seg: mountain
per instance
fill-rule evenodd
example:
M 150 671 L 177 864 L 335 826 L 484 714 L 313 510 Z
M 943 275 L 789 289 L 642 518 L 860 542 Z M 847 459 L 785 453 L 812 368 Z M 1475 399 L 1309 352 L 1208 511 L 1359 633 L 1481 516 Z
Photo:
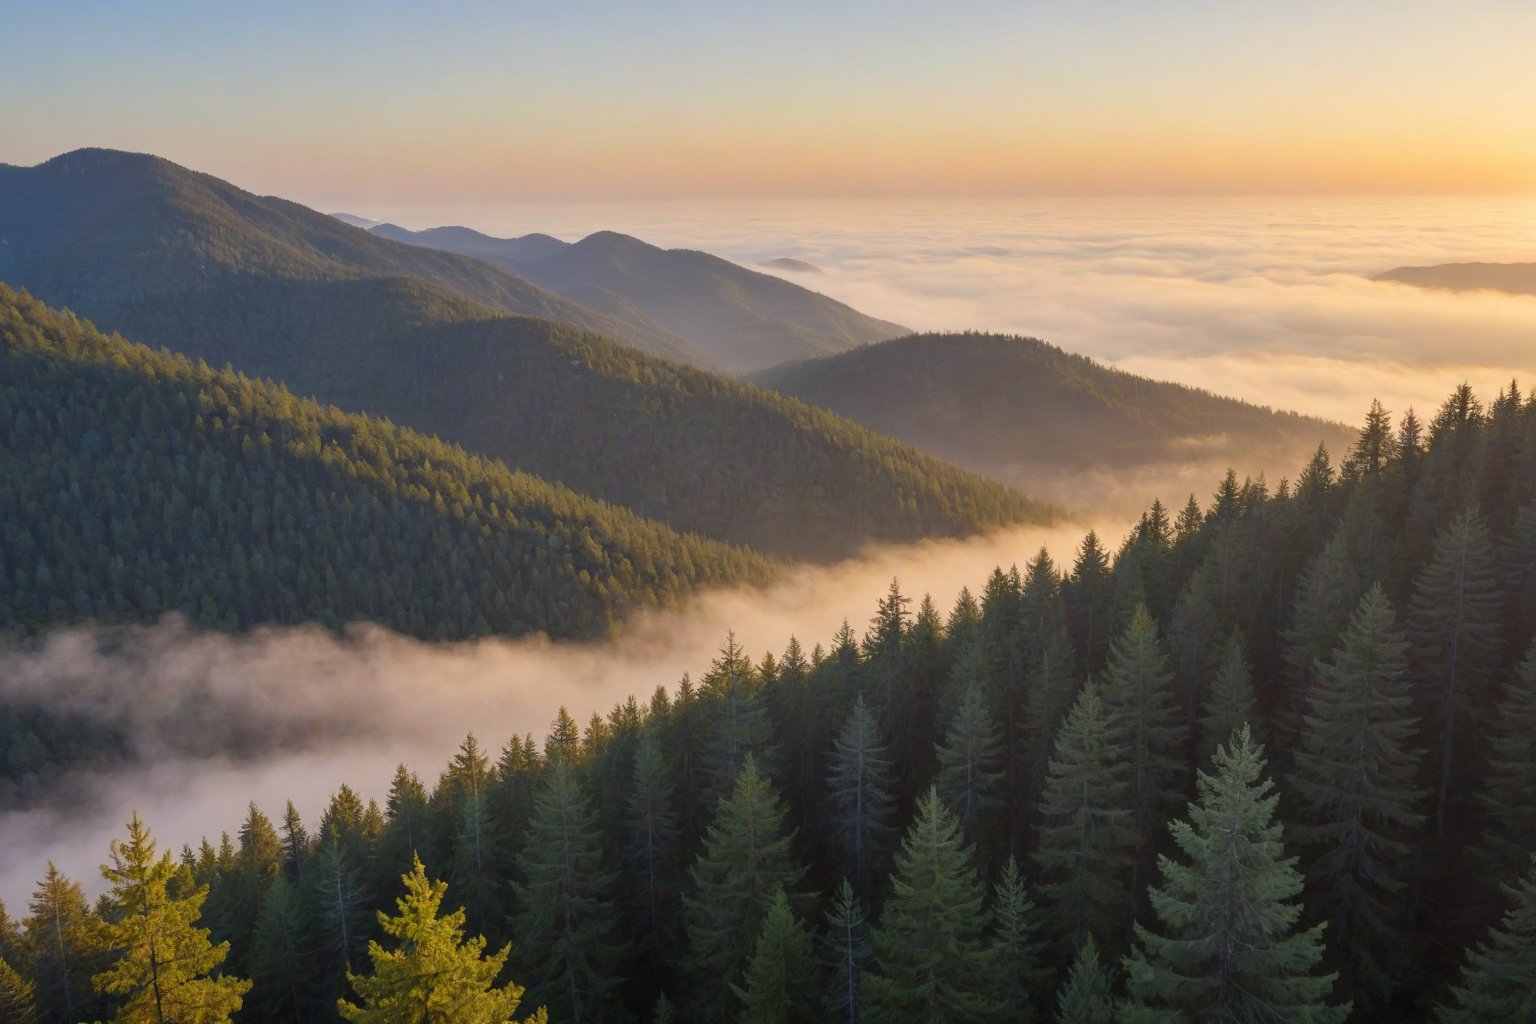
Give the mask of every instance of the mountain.
M 100 325 L 253 375 L 282 381 L 296 393 L 391 419 L 689 531 L 779 556 L 830 559 L 849 556 L 865 543 L 964 535 L 1011 522 L 1051 518 L 1057 510 L 828 414 L 544 319 L 509 317 L 474 297 L 416 275 L 387 275 L 375 257 L 421 256 L 426 268 L 483 267 L 484 280 L 530 286 L 480 261 L 379 239 L 282 200 L 259 200 L 223 183 L 150 158 L 106 154 L 76 170 L 62 157 L 43 176 L 7 167 L 0 176 L 0 234 L 48 257 L 10 262 L 22 282 L 42 280 L 54 293 L 79 295 L 86 309 L 107 309 Z M 137 204 L 98 195 L 128 191 L 103 182 L 102 162 L 128 167 L 109 179 L 140 178 Z M 176 287 L 176 280 L 197 276 L 197 253 L 224 255 L 215 284 Z M 328 239 L 280 253 L 260 248 L 274 238 Z M 20 195 L 48 193 L 59 208 L 43 216 Z M 15 230 L 37 220 L 73 224 L 71 231 Z M 110 227 L 130 224 L 138 241 L 126 242 Z M 113 218 L 80 214 L 88 206 L 118 211 Z
M 1008 483 L 1028 483 L 1035 493 L 1070 492 L 1072 482 L 1094 472 L 1114 474 L 1172 462 L 1293 467 L 1322 440 L 1336 452 L 1344 450 L 1353 435 L 1341 425 L 1253 405 L 1180 385 L 1141 378 L 1034 339 L 973 333 L 913 335 L 831 357 L 775 368 L 750 378 L 754 383 L 833 411 L 965 467 Z
M 803 260 L 789 257 L 782 257 L 768 260 L 762 265 L 779 270 L 797 273 L 823 273 L 822 268 Z
M 1423 266 L 1408 266 L 1400 267 L 1376 276 L 1374 280 L 1404 283 L 1424 287 L 1454 290 L 1494 290 L 1518 294 L 1536 294 L 1536 263 L 1495 263 L 1471 262 Z
M 645 331 L 665 330 L 679 336 L 707 357 L 709 365 L 731 374 L 744 374 L 789 361 L 828 355 L 908 332 L 900 325 L 872 318 L 825 296 L 774 276 L 754 271 L 700 251 L 663 249 L 618 232 L 598 232 L 570 245 L 542 234 L 499 240 L 465 228 L 447 227 L 417 233 L 386 225 L 373 232 L 395 240 L 472 255 L 501 263 L 526 279 Z
M 0 166 L 0 279 L 27 289 L 50 304 L 66 307 L 131 336 L 138 325 L 134 316 L 148 304 L 175 306 L 191 295 L 195 300 L 254 279 L 347 281 L 362 278 L 412 276 L 496 312 L 546 317 L 574 324 L 653 353 L 695 362 L 704 358 L 677 336 L 609 317 L 535 285 L 498 266 L 459 255 L 397 243 L 282 199 L 256 196 L 223 181 L 152 156 L 85 148 L 32 167 Z M 156 337 L 158 342 L 178 348 L 180 337 L 173 331 Z
M 0 284 L 0 519 L 7 542 L 0 566 L 0 631 L 32 632 L 63 621 L 144 622 L 176 610 L 205 627 L 244 628 L 263 623 L 317 623 L 334 627 L 365 618 L 418 637 L 449 638 L 542 631 L 561 637 L 602 632 L 631 606 L 664 603 L 701 584 L 765 579 L 772 566 L 759 556 L 676 531 L 383 420 L 327 409 L 272 385 L 99 333 L 87 323 Z

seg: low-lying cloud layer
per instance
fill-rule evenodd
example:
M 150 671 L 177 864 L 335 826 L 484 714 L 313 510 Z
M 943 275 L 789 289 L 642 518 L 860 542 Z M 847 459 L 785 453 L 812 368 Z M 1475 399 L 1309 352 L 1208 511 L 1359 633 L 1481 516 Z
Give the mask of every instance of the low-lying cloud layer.
M 405 761 L 430 785 L 469 730 L 493 753 L 513 735 L 543 736 L 561 704 L 581 722 L 634 694 L 644 701 L 660 684 L 672 688 L 686 672 L 699 677 L 731 631 L 753 656 L 781 652 L 790 636 L 825 645 L 846 617 L 860 636 L 893 576 L 914 600 L 929 592 L 945 614 L 963 585 L 978 590 L 993 566 L 1025 563 L 1043 545 L 1068 564 L 1088 526 L 1022 528 L 964 542 L 949 541 L 878 550 L 842 566 L 800 569 L 768 588 L 703 592 L 679 610 L 639 614 L 618 637 L 602 643 L 554 643 L 542 638 L 428 645 L 375 627 L 356 627 L 342 635 L 311 628 L 266 629 L 240 637 L 194 631 L 173 620 L 113 638 L 108 651 L 94 629 L 61 630 L 36 653 L 0 655 L 0 701 L 22 700 L 121 726 L 138 757 L 134 765 L 74 775 L 49 805 L 0 814 L 0 897 L 14 913 L 23 909 L 48 857 L 93 892 L 100 889 L 98 866 L 134 808 L 169 849 L 237 829 L 251 800 L 276 819 L 290 798 L 311 825 L 340 783 L 382 801 L 395 765 Z M 1107 544 L 1117 543 L 1123 525 L 1100 524 Z
M 783 201 L 755 204 L 610 206 L 391 211 L 417 227 L 451 220 L 509 234 L 541 230 L 571 239 L 602 227 L 630 232 L 662 246 L 702 248 L 753 267 L 780 256 L 806 260 L 826 270 L 814 280 L 785 275 L 867 312 L 924 330 L 976 329 L 1031 335 L 1134 371 L 1276 406 L 1358 423 L 1373 397 L 1399 413 L 1411 405 L 1429 414 L 1463 378 L 1489 398 L 1513 376 L 1529 378 L 1536 366 L 1536 297 L 1478 293 L 1455 294 L 1371 281 L 1372 276 L 1400 265 L 1536 259 L 1536 201 L 1528 199 L 1029 199 L 974 201 Z

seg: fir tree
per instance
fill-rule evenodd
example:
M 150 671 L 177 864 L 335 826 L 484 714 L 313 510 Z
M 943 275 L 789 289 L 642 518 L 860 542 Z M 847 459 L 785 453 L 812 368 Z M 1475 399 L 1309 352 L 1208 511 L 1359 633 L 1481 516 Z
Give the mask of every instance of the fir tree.
M 1314 905 L 1324 917 L 1339 948 L 1347 952 L 1344 991 L 1373 1006 L 1390 994 L 1394 974 L 1383 958 L 1407 945 L 1399 929 L 1403 909 L 1397 894 L 1405 887 L 1404 870 L 1409 840 L 1424 822 L 1417 808 L 1425 795 L 1407 784 L 1420 757 L 1406 745 L 1415 734 L 1404 654 L 1407 646 L 1379 583 L 1369 591 L 1352 617 L 1330 664 L 1320 668 L 1321 682 L 1312 692 L 1292 781 L 1302 802 L 1302 824 L 1294 835 L 1316 851 L 1309 868 L 1319 893 Z
M 50 859 L 45 874 L 31 898 L 20 952 L 34 987 L 35 1008 L 41 1024 L 70 1023 L 99 1016 L 105 1010 L 91 983 L 92 975 L 101 969 L 106 939 L 102 924 L 88 905 L 80 885 L 61 873 Z M 23 964 L 21 956 L 14 962 Z
M 1044 822 L 1034 856 L 1042 874 L 1042 894 L 1052 906 L 1054 918 L 1073 949 L 1093 936 L 1117 942 L 1127 916 L 1135 839 L 1125 802 L 1130 785 L 1129 767 L 1119 747 L 1095 683 L 1085 684 L 1057 734 L 1041 807 Z
M 614 911 L 610 890 L 615 876 L 602 870 L 602 852 L 596 818 L 578 786 L 574 765 L 559 761 L 551 771 L 537 802 L 520 868 L 526 883 L 515 886 L 519 907 L 516 923 L 518 956 L 534 986 L 534 1000 L 551 1009 L 558 1020 L 602 1020 L 608 1011 L 609 992 L 614 983 L 613 966 L 621 949 L 613 933 Z
M 1443 837 L 1447 807 L 1452 788 L 1458 741 L 1464 739 L 1457 717 L 1469 703 L 1480 702 L 1497 666 L 1500 649 L 1499 624 L 1499 582 L 1486 527 L 1482 517 L 1469 509 L 1436 538 L 1433 557 L 1416 581 L 1408 621 L 1415 663 L 1430 721 L 1438 727 L 1440 761 L 1435 786 L 1434 817 L 1437 836 Z
M 991 913 L 995 924 L 988 944 L 993 958 L 992 995 L 996 1002 L 1001 1020 L 1023 1022 L 1031 1020 L 1048 972 L 1042 966 L 1043 945 L 1038 936 L 1039 925 L 1037 909 L 1022 878 L 1016 859 L 1010 855 L 994 886 Z
M 37 1024 L 34 984 L 15 970 L 4 958 L 0 958 L 0 1019 L 11 1024 Z
M 831 966 L 831 997 L 828 1001 L 833 1017 L 848 1024 L 857 1024 L 861 1017 L 862 1002 L 861 995 L 863 974 L 867 970 L 872 952 L 865 913 L 848 880 L 840 880 L 826 917 L 827 928 L 823 940 L 826 953 Z
M 1531 797 L 1536 791 L 1536 642 L 1533 642 L 1524 659 L 1511 673 L 1496 715 L 1491 716 L 1488 744 L 1488 772 L 1477 797 L 1488 823 L 1482 834 L 1493 862 L 1506 876 L 1519 866 L 1529 854 L 1528 846 L 1536 835 L 1536 802 Z
M 1124 1021 L 1160 1020 L 1159 1008 L 1197 1020 L 1343 1022 L 1350 1008 L 1326 1003 L 1336 976 L 1312 973 L 1323 956 L 1322 925 L 1297 931 L 1303 882 L 1294 858 L 1284 857 L 1281 824 L 1273 819 L 1278 800 L 1270 780 L 1261 778 L 1265 761 L 1245 728 L 1214 755 L 1215 774 L 1198 773 L 1199 798 L 1188 806 L 1189 821 L 1176 820 L 1169 825 L 1183 861 L 1160 857 L 1162 883 L 1148 890 L 1152 906 L 1166 933 L 1136 925 L 1137 945 L 1125 961 L 1129 999 Z
M 936 784 L 941 799 L 955 808 L 963 831 L 973 843 L 983 836 L 991 837 L 987 826 L 1002 803 L 1003 747 L 1001 731 L 987 708 L 979 684 L 974 682 L 966 687 L 963 699 L 946 732 L 945 739 L 938 751 L 939 771 Z
M 392 950 L 370 941 L 368 951 L 373 973 L 364 976 L 347 971 L 347 980 L 358 996 L 358 1003 L 338 999 L 337 1012 L 350 1024 L 506 1024 L 518 1008 L 524 991 L 514 984 L 495 985 L 510 949 L 506 948 L 485 957 L 483 936 L 464 940 L 464 910 L 438 916 L 447 884 L 429 880 L 418 858 L 411 872 L 401 877 L 407 893 L 396 901 L 397 916 L 378 914 L 380 928 L 398 943 Z M 548 1018 L 542 1009 L 527 1020 L 542 1022 Z
M 751 959 L 745 971 L 743 985 L 732 985 L 732 990 L 743 1003 L 738 1019 L 739 1024 L 809 1024 L 822 1019 L 814 997 L 818 987 L 813 983 L 814 969 L 811 953 L 811 936 L 794 916 L 784 892 L 776 890 L 766 915 Z
M 1057 992 L 1056 1003 L 1055 1024 L 1113 1024 L 1115 1017 L 1115 1003 L 1112 995 L 1114 980 L 1112 969 L 1101 962 L 1094 942 L 1090 937 L 1082 944 L 1074 958 L 1065 983 Z
M 1486 939 L 1470 950 L 1458 984 L 1451 986 L 1451 1002 L 1440 1007 L 1437 1014 L 1441 1024 L 1475 1024 L 1492 1023 L 1529 1024 L 1536 1019 L 1536 856 L 1532 856 L 1524 875 L 1515 885 L 1502 887 L 1510 903 L 1499 924 L 1492 928 Z
M 305 924 L 299 892 L 281 875 L 266 891 L 259 917 L 254 926 L 250 959 L 253 988 L 247 1001 L 249 1012 L 258 1019 L 280 1021 L 301 1021 L 308 994 L 305 990 L 305 976 L 308 972 L 306 943 L 304 937 Z
M 1327 659 L 1364 591 L 1345 536 L 1337 534 L 1303 571 L 1296 588 L 1290 625 L 1284 632 L 1285 646 L 1282 652 L 1292 693 L 1290 712 L 1298 715 L 1304 706 L 1307 692 L 1315 682 L 1315 667 Z
M 997 1005 L 975 980 L 991 975 L 994 955 L 982 939 L 989 921 L 971 852 L 964 846 L 958 821 L 942 804 L 936 790 L 931 788 L 919 802 L 913 822 L 897 855 L 891 893 L 872 939 L 877 966 L 865 977 L 865 1020 L 872 1024 L 936 1024 L 940 1022 L 994 1019 Z
M 626 888 L 635 893 L 648 940 L 644 946 L 653 955 L 665 961 L 674 944 L 672 933 L 677 885 L 675 862 L 678 831 L 673 805 L 673 789 L 658 735 L 659 725 L 653 721 L 643 726 L 635 748 L 633 772 L 625 806 L 626 827 L 625 858 L 628 882 Z
M 1257 740 L 1261 738 L 1257 723 L 1252 677 L 1241 633 L 1233 633 L 1223 646 L 1220 664 L 1201 709 L 1200 726 L 1200 761 L 1208 764 L 1218 745 L 1227 741 L 1240 726 L 1249 724 Z
M 828 787 L 833 827 L 842 847 L 847 867 L 859 892 L 868 892 L 871 865 L 879 854 L 879 846 L 890 831 L 892 800 L 891 760 L 887 756 L 874 718 L 860 694 L 856 699 L 854 708 L 835 742 L 828 774 Z
M 730 984 L 739 983 L 776 890 L 792 891 L 806 870 L 793 862 L 783 822 L 785 811 L 770 782 L 759 773 L 754 756 L 748 754 L 729 795 L 721 800 L 692 873 L 693 892 L 684 896 L 696 994 L 695 1017 L 719 1021 L 734 1007 Z
M 92 979 L 97 990 L 121 999 L 113 1024 L 170 1024 L 187 1020 L 201 1024 L 225 1024 L 241 1007 L 252 982 L 229 975 L 209 976 L 225 961 L 229 943 L 210 944 L 207 929 L 196 926 L 208 890 L 205 885 L 179 896 L 170 891 L 177 872 L 169 852 L 157 858 L 155 841 L 136 813 L 129 819 L 127 841 L 112 840 L 109 863 L 101 871 L 110 888 L 106 899 L 113 912 L 106 926 L 107 945 L 119 954 L 117 961 Z

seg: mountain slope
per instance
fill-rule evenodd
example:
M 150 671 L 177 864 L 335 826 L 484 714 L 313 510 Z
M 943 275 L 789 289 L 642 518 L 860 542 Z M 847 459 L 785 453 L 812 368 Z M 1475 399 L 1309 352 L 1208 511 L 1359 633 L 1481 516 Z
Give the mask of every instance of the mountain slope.
M 1334 451 L 1342 451 L 1353 435 L 1341 425 L 1257 406 L 1183 386 L 1134 376 L 1033 339 L 981 334 L 929 334 L 898 339 L 829 358 L 775 368 L 752 378 L 755 383 L 842 414 L 868 427 L 1005 482 L 1027 482 L 1036 493 L 1050 493 L 1047 481 L 1095 471 L 1121 471 L 1170 462 L 1298 465 L 1297 456 L 1325 440 Z
M 174 304 L 190 293 L 208 293 L 249 279 L 324 280 L 412 276 L 497 312 L 546 317 L 574 324 L 659 355 L 695 361 L 704 358 L 677 336 L 609 317 L 535 285 L 498 266 L 456 254 L 397 243 L 282 199 L 256 196 L 223 181 L 151 156 L 85 148 L 32 167 L 0 166 L 0 281 L 23 287 L 52 305 L 66 306 L 109 327 L 133 333 L 137 325 L 124 315 L 127 307 L 149 301 Z M 174 347 L 180 342 L 173 332 L 156 340 Z
M 1403 283 L 1424 287 L 1454 290 L 1472 290 L 1487 289 L 1519 294 L 1536 294 L 1536 263 L 1497 263 L 1472 262 L 1422 266 L 1408 266 L 1400 267 L 1376 276 L 1373 280 Z
M 676 533 L 663 526 L 381 420 L 324 409 L 275 386 L 102 335 L 81 320 L 0 285 L 0 473 L 0 521 L 7 539 L 0 568 L 0 631 L 37 629 L 80 617 L 106 622 L 149 621 L 174 610 L 203 625 L 242 629 L 259 623 L 318 623 L 334 626 L 365 618 L 418 637 L 447 638 L 542 631 L 564 636 L 600 633 L 631 605 L 665 603 L 698 584 L 763 579 L 771 566 L 757 555 Z
M 616 232 L 599 232 L 570 245 L 540 234 L 500 240 L 465 228 L 449 227 L 414 233 L 389 225 L 372 230 L 392 239 L 474 255 L 500 262 L 525 278 L 611 316 L 645 329 L 665 329 L 683 338 L 707 356 L 713 366 L 730 373 L 747 373 L 789 361 L 831 354 L 906 333 L 907 328 L 867 316 L 839 302 L 788 281 L 748 269 L 701 251 L 664 249 Z

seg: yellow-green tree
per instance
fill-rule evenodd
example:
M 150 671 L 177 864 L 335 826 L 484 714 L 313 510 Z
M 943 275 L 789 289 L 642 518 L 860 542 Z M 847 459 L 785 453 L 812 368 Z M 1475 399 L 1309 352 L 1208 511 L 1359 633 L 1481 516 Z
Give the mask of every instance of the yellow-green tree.
M 107 944 L 119 956 L 111 967 L 92 978 L 97 990 L 123 999 L 113 1020 L 117 1024 L 225 1024 L 240 1008 L 252 982 L 231 976 L 211 976 L 228 955 L 229 943 L 211 944 L 208 929 L 196 927 L 209 888 L 204 885 L 182 895 L 172 891 L 180 888 L 179 873 L 169 853 L 156 857 L 156 842 L 136 812 L 129 821 L 127 841 L 113 840 L 110 847 L 111 864 L 102 866 L 103 877 L 109 882 Z
M 338 1000 L 338 1013 L 351 1024 L 509 1024 L 522 999 L 523 989 L 515 984 L 495 985 L 511 946 L 489 956 L 482 955 L 487 941 L 481 936 L 463 939 L 465 912 L 461 909 L 442 917 L 438 914 L 448 885 L 428 879 L 418 858 L 411 872 L 402 877 L 407 893 L 396 901 L 398 916 L 378 915 L 380 927 L 399 944 L 392 951 L 371 940 L 368 951 L 374 971 L 371 975 L 346 974 L 361 1003 Z M 547 1019 L 542 1009 L 526 1020 L 540 1023 Z

